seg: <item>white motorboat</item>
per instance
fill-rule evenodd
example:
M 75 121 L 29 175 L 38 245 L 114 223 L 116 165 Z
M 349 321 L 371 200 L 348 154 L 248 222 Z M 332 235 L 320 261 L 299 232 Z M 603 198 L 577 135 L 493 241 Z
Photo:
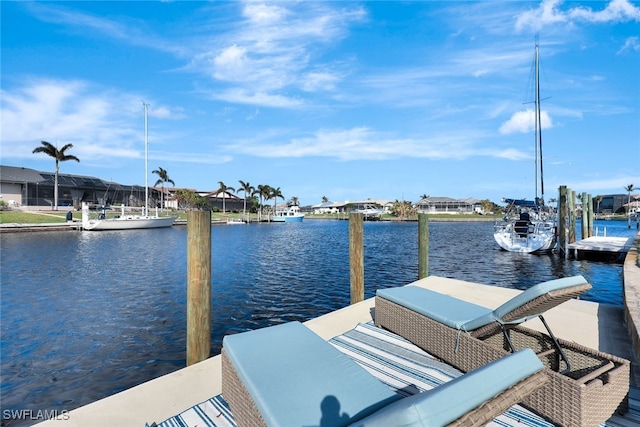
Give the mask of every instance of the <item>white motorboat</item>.
M 227 225 L 243 225 L 247 224 L 247 222 L 240 218 L 230 218 L 228 219 L 227 220 Z
M 299 206 L 293 205 L 288 207 L 284 209 L 278 209 L 275 214 L 271 219 L 272 222 L 301 222 L 304 218 L 304 214 L 300 212 Z

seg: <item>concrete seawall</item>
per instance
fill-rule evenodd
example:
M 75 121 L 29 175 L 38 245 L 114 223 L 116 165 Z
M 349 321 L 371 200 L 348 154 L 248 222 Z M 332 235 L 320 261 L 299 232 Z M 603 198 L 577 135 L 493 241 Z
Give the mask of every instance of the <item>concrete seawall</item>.
M 625 320 L 637 361 L 640 360 L 640 269 L 638 257 L 638 248 L 640 244 L 640 232 L 635 239 L 632 247 L 628 252 L 624 260 L 623 273 L 623 298 L 624 314 Z
M 48 223 L 31 224 L 13 223 L 0 224 L 0 233 L 7 233 L 28 232 L 51 231 L 76 231 L 81 230 L 82 227 L 80 222 L 76 221 L 68 221 L 70 222 Z

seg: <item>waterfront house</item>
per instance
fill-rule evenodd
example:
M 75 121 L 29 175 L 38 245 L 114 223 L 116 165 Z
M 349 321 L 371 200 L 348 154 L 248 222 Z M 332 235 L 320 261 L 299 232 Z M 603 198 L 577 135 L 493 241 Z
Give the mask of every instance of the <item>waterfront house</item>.
M 447 197 L 430 197 L 424 198 L 414 204 L 418 210 L 419 213 L 436 214 L 470 214 L 477 213 L 481 208 L 481 204 L 479 200 L 471 198 L 463 199 L 455 199 Z
M 82 202 L 99 205 L 109 204 L 114 205 L 143 206 L 145 198 L 145 187 L 138 185 L 124 185 L 119 183 L 106 181 L 96 177 L 59 173 L 58 178 L 58 206 L 78 208 Z M 8 205 L 26 210 L 35 210 L 52 207 L 54 202 L 54 173 L 34 170 L 29 168 L 0 165 L 0 200 L 6 201 Z M 149 188 L 149 206 L 153 207 L 160 203 L 161 189 Z

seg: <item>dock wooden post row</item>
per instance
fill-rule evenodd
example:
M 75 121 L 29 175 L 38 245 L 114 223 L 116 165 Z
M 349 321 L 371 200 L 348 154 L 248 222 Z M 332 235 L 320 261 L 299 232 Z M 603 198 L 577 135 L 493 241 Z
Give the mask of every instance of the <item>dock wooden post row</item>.
M 590 209 L 589 204 L 589 198 L 586 192 L 583 192 L 581 196 L 582 205 L 581 226 L 581 235 L 583 240 L 589 237 L 588 226 L 588 217 Z
M 349 245 L 350 267 L 350 289 L 351 305 L 364 300 L 364 270 L 363 229 L 363 219 L 364 215 L 361 213 L 349 213 Z
M 567 187 L 563 185 L 559 187 L 558 210 L 559 215 L 558 232 L 558 248 L 565 258 L 567 257 L 567 191 Z
M 428 276 L 429 256 L 429 223 L 427 214 L 423 213 L 419 213 L 418 216 L 419 229 L 418 244 L 418 279 L 422 279 Z
M 211 345 L 211 242 L 211 211 L 192 210 L 188 212 L 187 217 L 187 339 L 186 359 L 187 366 L 203 361 L 209 357 Z

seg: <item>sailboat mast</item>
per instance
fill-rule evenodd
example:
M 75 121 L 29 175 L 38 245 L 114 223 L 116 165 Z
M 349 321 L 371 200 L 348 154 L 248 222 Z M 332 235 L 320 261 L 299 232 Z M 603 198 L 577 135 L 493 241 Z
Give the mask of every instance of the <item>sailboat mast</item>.
M 148 197 L 149 193 L 148 186 L 148 122 L 147 118 L 148 110 L 148 104 L 143 102 L 144 110 L 144 132 L 145 154 L 145 207 L 144 216 L 148 215 Z
M 536 151 L 539 155 L 540 173 L 540 178 L 541 194 L 540 205 L 544 206 L 544 192 L 543 169 L 542 144 L 542 131 L 541 116 L 539 74 L 539 46 L 536 41 L 535 52 L 535 69 L 536 103 Z M 536 178 L 536 198 L 537 196 L 537 176 Z

